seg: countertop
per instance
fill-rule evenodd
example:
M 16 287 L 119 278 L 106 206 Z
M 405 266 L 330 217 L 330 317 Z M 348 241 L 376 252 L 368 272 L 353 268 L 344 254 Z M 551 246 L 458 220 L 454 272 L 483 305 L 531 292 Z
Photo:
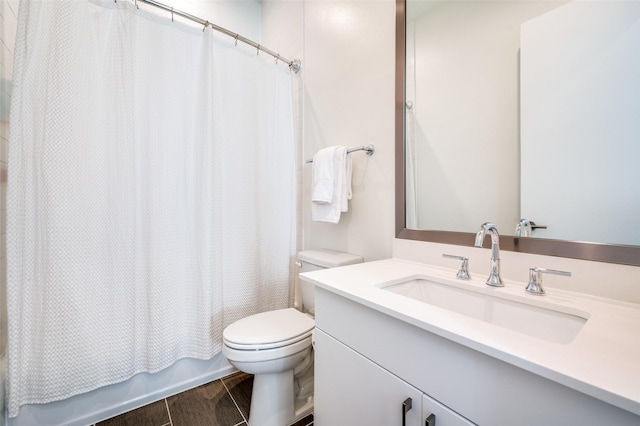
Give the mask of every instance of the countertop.
M 300 274 L 301 278 L 317 286 L 440 336 L 631 412 L 640 415 L 640 305 L 546 287 L 546 296 L 531 295 L 523 291 L 527 283 L 505 280 L 505 287 L 496 288 L 485 285 L 485 277 L 476 276 L 462 283 L 480 292 L 541 307 L 559 307 L 568 312 L 579 312 L 587 321 L 576 337 L 569 343 L 553 343 L 383 290 L 378 286 L 413 276 L 426 276 L 455 278 L 456 270 L 398 259 L 389 259 L 317 271 Z

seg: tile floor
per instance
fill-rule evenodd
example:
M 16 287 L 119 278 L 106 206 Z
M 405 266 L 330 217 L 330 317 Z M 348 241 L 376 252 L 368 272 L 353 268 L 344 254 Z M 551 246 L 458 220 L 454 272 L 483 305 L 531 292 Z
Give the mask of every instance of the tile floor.
M 215 381 L 167 398 L 96 424 L 95 426 L 248 426 L 248 422 L 253 376 L 239 372 Z M 291 426 L 306 426 L 313 425 L 313 415 L 309 415 Z

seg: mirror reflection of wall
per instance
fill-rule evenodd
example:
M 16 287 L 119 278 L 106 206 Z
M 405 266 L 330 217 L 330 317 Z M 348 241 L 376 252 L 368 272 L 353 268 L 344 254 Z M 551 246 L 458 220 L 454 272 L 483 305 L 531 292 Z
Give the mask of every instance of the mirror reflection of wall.
M 414 175 L 416 198 L 415 228 L 475 232 L 480 224 L 486 221 L 493 221 L 502 232 L 511 232 L 520 218 L 519 193 L 520 189 L 519 172 L 520 141 L 519 137 L 519 56 L 520 24 L 561 4 L 556 2 L 446 1 L 411 1 L 407 1 L 407 101 L 413 101 L 412 113 L 406 115 L 413 123 L 407 122 L 407 135 L 414 137 Z M 409 78 L 412 69 L 414 79 Z
M 439 1 L 407 0 L 406 146 L 407 228 L 474 232 L 483 221 L 494 221 L 503 235 L 513 235 L 516 223 L 523 217 L 548 226 L 548 230 L 535 230 L 533 236 L 589 241 L 616 242 L 572 234 L 553 233 L 566 225 L 555 221 L 553 226 L 542 222 L 555 220 L 552 214 L 562 204 L 557 202 L 543 202 L 532 195 L 521 196 L 521 191 L 529 191 L 530 186 L 521 181 L 520 155 L 534 152 L 539 137 L 521 135 L 521 115 L 520 46 L 522 24 L 534 20 L 539 16 L 552 16 L 564 9 L 567 1 L 471 1 L 445 0 Z M 544 171 L 547 158 L 526 155 L 538 171 Z M 574 173 L 557 161 L 553 178 L 557 181 L 566 173 Z M 625 28 L 637 27 L 640 20 L 632 15 Z M 579 163 L 580 153 L 574 152 L 568 160 L 571 164 Z M 636 52 L 633 58 L 640 58 L 638 43 L 625 47 Z M 588 94 L 579 100 L 583 108 L 592 103 Z M 547 195 L 556 185 L 543 182 Z M 523 141 L 530 140 L 533 148 L 521 147 L 521 136 Z M 565 192 L 557 196 L 566 201 L 574 194 Z M 559 68 L 564 61 L 554 61 L 550 69 Z M 640 157 L 635 150 L 636 168 L 640 170 Z M 547 127 L 542 116 L 535 126 Z M 635 111 L 637 116 L 639 98 L 636 91 Z M 636 2 L 585 2 L 580 3 L 640 3 Z M 573 26 L 570 20 L 560 25 L 569 28 Z M 629 206 L 637 217 L 640 208 Z M 637 126 L 633 130 L 637 143 L 639 132 Z M 638 88 L 638 68 L 633 87 Z M 640 240 L 621 243 L 640 244 Z M 627 14 L 639 8 L 631 6 Z M 530 209 L 531 204 L 537 204 L 537 209 Z M 522 122 L 531 123 L 523 115 Z M 559 143 L 555 140 L 547 146 Z
M 640 214 L 640 2 L 574 1 L 549 13 L 524 23 L 521 32 L 521 210 L 523 217 L 535 217 L 538 222 L 547 225 L 547 229 L 540 229 L 536 235 L 545 238 L 579 240 L 634 245 L 640 245 L 640 227 L 636 225 Z

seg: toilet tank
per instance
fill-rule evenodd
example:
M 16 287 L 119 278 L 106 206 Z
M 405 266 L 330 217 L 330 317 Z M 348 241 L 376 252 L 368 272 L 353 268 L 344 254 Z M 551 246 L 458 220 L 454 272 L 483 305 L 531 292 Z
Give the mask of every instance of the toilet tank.
M 310 272 L 315 270 L 331 268 L 349 265 L 363 262 L 363 258 L 357 255 L 326 249 L 320 249 L 316 250 L 308 250 L 300 251 L 297 256 L 299 268 L 298 273 Z M 315 311 L 314 286 L 306 282 L 296 279 L 296 308 L 302 311 L 314 315 Z

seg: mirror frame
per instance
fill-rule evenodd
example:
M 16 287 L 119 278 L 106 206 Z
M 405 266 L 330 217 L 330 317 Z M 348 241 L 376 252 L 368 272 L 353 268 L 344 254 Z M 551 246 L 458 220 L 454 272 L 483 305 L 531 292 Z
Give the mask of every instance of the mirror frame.
M 439 243 L 466 246 L 473 246 L 475 241 L 475 233 L 470 233 L 447 231 L 410 229 L 406 228 L 405 189 L 405 106 L 406 14 L 406 0 L 396 0 L 396 43 L 395 86 L 395 223 L 396 238 Z M 636 266 L 640 266 L 640 246 L 622 245 L 525 237 L 517 237 L 500 235 L 500 246 L 502 250 L 603 262 Z

